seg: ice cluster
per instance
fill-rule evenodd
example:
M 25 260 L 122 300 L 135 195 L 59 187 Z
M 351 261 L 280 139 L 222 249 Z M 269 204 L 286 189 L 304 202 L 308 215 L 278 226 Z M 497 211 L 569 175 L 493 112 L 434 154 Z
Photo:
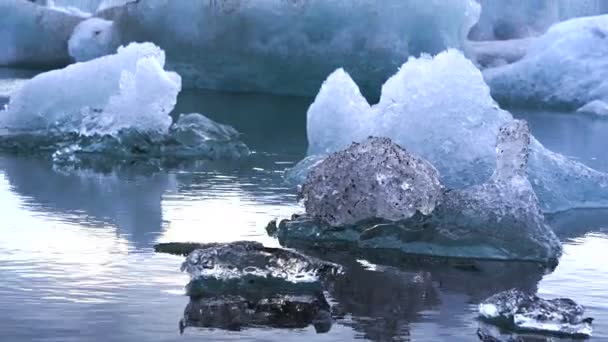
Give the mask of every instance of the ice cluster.
M 242 91 L 258 91 L 295 94 L 314 94 L 323 78 L 336 67 L 344 66 L 363 86 L 377 92 L 378 85 L 411 55 L 417 55 L 422 52 L 437 53 L 447 47 L 462 48 L 469 30 L 479 18 L 480 6 L 473 0 L 412 0 L 408 1 L 388 0 L 381 6 L 374 0 L 314 0 L 162 1 L 141 1 L 100 11 L 96 15 L 113 22 L 125 43 L 132 41 L 152 41 L 167 51 L 169 67 L 182 75 L 186 86 Z
M 495 141 L 500 127 L 513 120 L 512 114 L 498 107 L 493 99 L 480 71 L 459 51 L 451 49 L 432 57 L 424 55 L 419 58 L 411 58 L 384 84 L 379 102 L 371 106 L 361 94 L 357 85 L 344 70 L 339 69 L 328 77 L 307 113 L 308 155 L 308 162 L 297 166 L 290 173 L 291 179 L 295 175 L 305 175 L 311 159 L 317 161 L 324 155 L 343 149 L 353 142 L 362 141 L 370 135 L 388 137 L 411 152 L 431 162 L 438 170 L 446 187 L 459 188 L 485 182 L 493 172 L 496 158 Z M 608 175 L 548 150 L 531 136 L 529 179 L 539 198 L 543 211 L 557 211 L 575 207 L 603 206 L 608 204 Z
M 441 192 L 441 184 L 429 190 L 428 180 L 418 181 L 421 191 L 405 192 L 389 183 L 378 183 L 373 174 L 369 174 L 365 177 L 357 177 L 361 170 L 373 169 L 377 162 L 365 158 L 366 154 L 379 156 L 383 160 L 388 159 L 383 153 L 384 147 L 372 140 L 331 155 L 328 164 L 322 163 L 315 167 L 307 179 L 304 189 L 308 197 L 333 195 L 340 207 L 323 210 L 306 205 L 307 215 L 283 222 L 277 227 L 271 227 L 281 242 L 292 246 L 292 241 L 324 245 L 343 244 L 365 249 L 391 249 L 413 254 L 453 257 L 481 258 L 534 261 L 554 265 L 561 254 L 561 243 L 544 220 L 537 197 L 527 177 L 531 137 L 526 122 L 513 120 L 506 123 L 500 128 L 496 143 L 496 168 L 487 182 L 462 189 L 454 189 Z M 412 206 L 408 215 L 396 220 L 369 211 L 366 203 L 359 205 L 363 196 L 351 197 L 349 191 L 379 192 L 394 202 L 388 204 L 414 203 L 420 200 L 426 201 L 431 196 L 437 205 L 424 213 Z M 403 161 L 407 166 L 402 167 L 418 177 L 428 176 L 430 170 L 415 168 L 420 162 Z M 333 221 L 343 213 L 348 213 L 357 218 L 356 225 L 352 222 L 336 227 Z M 353 161 L 349 168 L 340 169 L 340 165 L 330 160 L 350 157 Z M 316 193 L 305 189 L 315 184 L 319 189 Z M 412 176 L 400 174 L 401 180 L 407 180 Z M 334 177 L 343 179 L 343 182 L 333 181 Z M 417 181 L 409 181 L 415 188 Z M 336 215 L 325 215 L 327 210 Z M 329 167 L 335 167 L 333 176 Z M 350 187 L 344 189 L 343 183 Z
M 515 288 L 492 296 L 479 304 L 479 315 L 483 319 L 509 329 L 560 334 L 565 335 L 589 337 L 592 333 L 592 319 L 584 316 L 585 311 L 583 307 L 577 304 L 573 300 L 566 298 L 559 298 L 548 300 L 540 298 L 535 295 L 525 293 Z
M 608 3 L 603 0 L 502 0 L 478 0 L 481 5 L 482 9 L 479 21 L 472 29 L 469 36 L 475 40 L 502 40 L 527 37 L 542 34 L 548 27 L 557 22 L 576 17 L 595 15 L 608 12 Z
M 430 214 L 443 194 L 438 171 L 427 161 L 410 154 L 387 138 L 369 138 L 360 144 L 355 142 L 345 150 L 332 154 L 312 170 L 302 188 L 301 193 L 307 213 L 335 226 L 354 224 L 369 218 L 380 218 L 396 221 L 411 217 L 418 211 L 424 214 Z
M 533 42 L 524 58 L 512 64 L 486 70 L 484 75 L 494 98 L 501 103 L 522 106 L 539 106 L 567 110 L 574 110 L 587 104 L 585 111 L 596 110 L 589 105 L 595 101 L 608 101 L 608 36 L 608 15 L 573 19 L 552 26 L 543 36 Z

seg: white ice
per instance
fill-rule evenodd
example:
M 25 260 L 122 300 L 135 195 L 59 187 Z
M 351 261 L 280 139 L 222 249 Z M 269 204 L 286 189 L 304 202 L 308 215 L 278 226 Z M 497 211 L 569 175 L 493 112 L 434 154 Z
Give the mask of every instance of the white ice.
M 77 62 L 86 61 L 106 55 L 113 54 L 120 45 L 120 37 L 112 21 L 96 18 L 91 18 L 83 21 L 76 26 L 68 42 L 68 50 L 71 57 Z
M 483 75 L 491 88 L 493 97 L 502 104 L 511 104 L 550 107 L 559 109 L 574 110 L 596 100 L 608 101 L 608 40 L 608 15 L 573 19 L 552 26 L 545 34 L 533 42 L 526 56 L 518 62 L 497 68 L 487 69 Z
M 174 107 L 181 85 L 181 79 L 177 73 L 164 71 L 165 57 L 163 50 L 150 43 L 133 43 L 128 46 L 119 48 L 116 54 L 106 56 L 86 62 L 73 64 L 63 69 L 43 73 L 33 78 L 11 96 L 7 111 L 0 112 L 0 127 L 16 130 L 52 130 L 65 133 L 77 133 L 81 135 L 114 135 L 124 128 L 145 132 L 167 133 L 172 120 L 169 114 Z
M 470 29 L 478 19 L 480 7 L 474 0 L 383 0 L 380 7 L 377 0 L 272 0 L 176 1 L 158 0 L 133 3 L 100 11 L 96 15 L 115 22 L 124 42 L 133 41 L 152 41 L 167 51 L 169 66 L 183 76 L 185 86 L 244 91 L 258 91 L 310 95 L 315 93 L 319 83 L 332 71 L 342 65 L 364 87 L 374 90 L 411 55 L 417 55 L 422 52 L 437 53 L 447 47 L 462 48 Z
M 322 155 L 343 149 L 353 141 L 361 141 L 370 135 L 388 137 L 410 151 L 430 161 L 438 169 L 447 188 L 457 188 L 486 182 L 494 169 L 496 157 L 495 144 L 498 131 L 503 124 L 514 119 L 510 113 L 501 109 L 494 101 L 480 71 L 457 50 L 449 50 L 434 57 L 411 58 L 400 70 L 384 84 L 379 103 L 372 106 L 362 97 L 355 82 L 342 70 L 338 70 L 329 76 L 308 111 L 307 128 L 310 155 Z M 576 207 L 608 206 L 608 176 L 546 149 L 536 139 L 532 138 L 529 166 L 529 178 L 538 196 L 544 211 L 555 211 Z M 301 165 L 295 168 L 292 174 L 305 175 Z

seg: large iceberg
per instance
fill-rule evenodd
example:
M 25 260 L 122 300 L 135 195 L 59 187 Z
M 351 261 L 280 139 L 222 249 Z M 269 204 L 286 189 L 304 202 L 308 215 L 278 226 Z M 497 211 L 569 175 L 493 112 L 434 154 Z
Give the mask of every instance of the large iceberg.
M 475 40 L 501 40 L 527 37 L 542 34 L 552 24 L 571 18 L 584 16 L 595 15 L 608 12 L 608 3 L 603 0 L 501 0 L 477 0 L 481 5 L 482 9 L 479 21 L 471 30 L 470 37 Z
M 316 164 L 321 156 L 344 148 L 354 141 L 362 141 L 370 135 L 388 137 L 412 152 L 430 161 L 439 171 L 447 188 L 457 188 L 483 183 L 491 176 L 496 160 L 495 140 L 500 127 L 514 118 L 510 113 L 499 108 L 493 99 L 480 71 L 460 51 L 448 50 L 433 57 L 425 55 L 419 58 L 410 58 L 393 77 L 384 84 L 379 104 L 370 105 L 361 94 L 357 85 L 341 68 L 329 76 L 308 111 L 307 130 L 310 156 L 305 163 L 296 166 L 291 175 L 305 175 L 307 166 Z M 608 204 L 608 175 L 600 172 L 548 150 L 532 136 L 529 169 L 529 178 L 539 198 L 544 211 L 556 211 L 576 207 L 604 206 Z
M 541 37 L 534 42 L 524 58 L 513 64 L 486 70 L 484 76 L 491 89 L 492 96 L 503 104 L 551 107 L 559 109 L 574 110 L 594 101 L 608 102 L 608 40 L 608 15 L 574 19 L 554 25 Z
M 1 18 L 0 24 L 0 65 L 41 66 L 49 66 L 66 65 L 71 61 L 67 48 L 67 42 L 74 29 L 79 22 L 86 18 L 85 14 L 66 11 L 60 8 L 41 6 L 31 2 L 22 0 L 1 0 L 0 5 Z
M 187 86 L 240 91 L 258 91 L 307 95 L 314 94 L 319 84 L 328 73 L 341 65 L 348 70 L 362 86 L 377 92 L 378 85 L 411 55 L 417 55 L 422 52 L 437 53 L 447 47 L 462 48 L 470 29 L 478 19 L 481 6 L 473 0 L 409 0 L 384 0 L 381 7 L 376 0 L 353 1 L 349 0 L 191 1 L 160 1 L 141 1 L 97 11 L 96 16 L 113 21 L 121 35 L 123 44 L 133 41 L 152 41 L 167 51 L 169 67 L 179 72 Z

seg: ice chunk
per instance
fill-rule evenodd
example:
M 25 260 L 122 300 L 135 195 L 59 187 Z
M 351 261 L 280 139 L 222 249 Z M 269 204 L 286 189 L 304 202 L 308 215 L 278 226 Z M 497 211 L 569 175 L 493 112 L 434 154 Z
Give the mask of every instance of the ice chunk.
M 608 61 L 605 57 L 608 53 L 608 15 L 574 19 L 554 25 L 547 32 L 533 43 L 525 57 L 516 63 L 486 70 L 484 76 L 490 87 L 494 98 L 505 104 L 551 107 L 559 109 L 574 110 L 595 100 L 608 101 Z
M 107 55 L 115 53 L 120 44 L 120 39 L 118 31 L 116 30 L 112 21 L 105 20 L 98 18 L 90 18 L 77 25 L 68 42 L 68 50 L 71 57 L 78 62 L 86 61 Z
M 301 192 L 307 213 L 332 225 L 337 226 L 357 223 L 365 219 L 376 218 L 397 221 L 411 217 L 417 212 L 427 215 L 431 213 L 442 196 L 442 187 L 437 170 L 427 161 L 410 154 L 387 138 L 375 138 L 371 137 L 360 144 L 355 142 L 345 150 L 332 154 L 310 172 Z
M 342 66 L 353 75 L 364 88 L 377 92 L 380 83 L 411 55 L 417 55 L 422 52 L 437 53 L 447 47 L 462 48 L 468 32 L 477 20 L 480 10 L 479 4 L 472 0 L 431 1 L 425 0 L 387 0 L 379 7 L 377 0 L 272 0 L 266 1 L 142 1 L 99 11 L 98 16 L 114 21 L 125 43 L 132 41 L 152 41 L 167 51 L 169 67 L 184 77 L 185 86 L 242 91 L 260 91 L 310 95 L 315 93 L 320 82 L 334 69 Z
M 29 81 L 11 97 L 7 111 L 0 112 L 0 126 L 13 130 L 24 130 L 28 131 L 45 130 L 84 135 L 114 135 L 124 129 L 131 129 L 141 132 L 167 133 L 172 120 L 169 114 L 175 105 L 177 96 L 181 88 L 180 76 L 175 73 L 163 70 L 165 59 L 164 51 L 150 43 L 133 43 L 128 46 L 119 48 L 116 54 L 81 63 L 77 63 L 60 70 L 56 70 L 40 74 Z
M 322 155 L 342 149 L 354 141 L 360 141 L 370 135 L 388 137 L 413 153 L 431 162 L 439 171 L 447 188 L 460 188 L 485 182 L 492 174 L 496 160 L 495 140 L 500 127 L 513 119 L 510 113 L 499 108 L 493 99 L 480 71 L 457 50 L 448 50 L 432 58 L 426 55 L 419 58 L 412 58 L 392 77 L 383 86 L 382 95 L 378 104 L 370 106 L 356 89 L 355 85 L 348 75 L 340 71 L 333 73 L 324 84 L 308 111 L 307 128 L 309 156 Z M 539 198 L 543 211 L 557 211 L 575 207 L 595 207 L 608 205 L 608 175 L 600 172 L 548 150 L 531 136 L 529 178 Z M 295 167 L 290 176 L 305 175 L 304 164 Z
M 308 216 L 308 206 L 306 216 L 283 222 L 275 229 L 280 241 L 290 246 L 292 241 L 305 241 L 309 243 L 324 245 L 344 244 L 366 249 L 394 249 L 405 253 L 451 257 L 480 258 L 533 261 L 551 265 L 556 263 L 561 254 L 561 244 L 549 226 L 545 224 L 538 200 L 526 175 L 531 137 L 526 122 L 513 120 L 501 126 L 496 143 L 496 169 L 488 182 L 463 189 L 445 191 L 435 209 L 426 215 L 420 213 L 396 222 L 375 219 L 370 214 L 367 221 L 360 220 L 357 224 L 333 228 Z M 337 202 L 343 205 L 340 210 L 357 214 L 358 202 Z M 375 180 L 370 176 L 355 183 L 357 189 L 364 188 L 366 183 L 373 184 Z M 350 178 L 349 172 L 358 168 L 351 166 L 343 178 Z M 306 184 L 318 179 L 310 176 Z M 317 168 L 324 167 L 322 162 Z
M 542 34 L 552 24 L 575 17 L 595 15 L 608 12 L 608 4 L 603 0 L 538 0 L 534 1 L 524 0 L 479 0 L 482 9 L 479 21 L 472 29 L 469 36 L 475 40 L 502 40 L 525 37 Z
M 483 68 L 497 67 L 515 62 L 523 58 L 536 38 L 524 38 L 520 39 L 501 40 L 491 41 L 469 41 L 469 50 L 474 58 L 476 64 Z
M 337 265 L 325 262 L 291 251 L 273 248 L 266 248 L 261 243 L 243 241 L 226 244 L 211 244 L 201 245 L 186 257 L 181 269 L 187 271 L 193 279 L 206 279 L 211 278 L 222 280 L 238 279 L 247 276 L 281 279 L 292 283 L 313 282 L 319 281 L 323 276 L 341 272 L 341 268 Z
M 37 5 L 28 1 L 18 0 L 1 0 L 0 5 L 0 11 L 2 18 L 0 25 L 0 65 L 49 66 L 66 65 L 70 63 L 70 57 L 66 48 L 67 42 L 74 29 L 85 17 L 81 14 L 68 13 L 59 9 Z
M 585 105 L 577 110 L 577 112 L 581 113 L 590 114 L 600 117 L 608 117 L 608 103 L 605 102 L 601 100 L 594 100 Z
M 592 332 L 591 323 L 593 319 L 584 317 L 584 308 L 568 298 L 561 298 L 546 300 L 530 294 L 525 293 L 516 289 L 512 289 L 492 296 L 479 305 L 479 314 L 481 318 L 506 328 L 525 331 L 543 332 L 577 336 L 591 336 Z

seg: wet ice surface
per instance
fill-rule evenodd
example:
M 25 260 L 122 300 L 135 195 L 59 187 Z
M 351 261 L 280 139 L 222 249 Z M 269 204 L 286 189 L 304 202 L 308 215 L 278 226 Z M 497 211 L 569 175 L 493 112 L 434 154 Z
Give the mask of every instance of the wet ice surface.
M 180 241 L 217 242 L 253 240 L 275 248 L 279 243 L 267 236 L 264 227 L 274 217 L 282 218 L 303 209 L 296 204 L 294 191 L 283 183 L 281 172 L 303 157 L 306 151 L 305 112 L 311 100 L 260 95 L 238 95 L 203 92 L 183 94 L 179 99 L 176 111 L 182 113 L 196 112 L 211 113 L 209 118 L 234 126 L 255 153 L 252 159 L 239 162 L 220 162 L 151 173 L 138 167 L 125 167 L 103 173 L 86 170 L 67 172 L 36 158 L 17 157 L 4 154 L 0 156 L 0 200 L 3 216 L 0 235 L 0 340 L 15 341 L 161 341 L 241 340 L 256 341 L 342 341 L 356 338 L 379 341 L 394 338 L 403 341 L 475 341 L 477 328 L 477 304 L 494 293 L 514 287 L 530 290 L 538 289 L 543 298 L 569 297 L 586 306 L 587 314 L 595 318 L 593 342 L 608 339 L 608 296 L 604 288 L 608 280 L 604 252 L 608 247 L 608 212 L 594 210 L 576 211 L 548 219 L 564 244 L 564 254 L 556 271 L 547 275 L 531 265 L 492 263 L 448 265 L 366 256 L 356 259 L 340 253 L 307 253 L 348 267 L 348 277 L 334 284 L 327 294 L 327 300 L 343 314 L 334 321 L 328 333 L 318 334 L 312 325 L 293 329 L 249 328 L 238 332 L 190 327 L 180 337 L 178 323 L 190 301 L 183 293 L 190 276 L 178 270 L 185 258 L 153 253 L 152 246 L 158 242 Z M 608 170 L 605 135 L 600 132 L 605 123 L 560 115 L 518 113 L 517 117 L 526 116 L 536 137 L 549 148 L 580 159 L 601 170 Z

